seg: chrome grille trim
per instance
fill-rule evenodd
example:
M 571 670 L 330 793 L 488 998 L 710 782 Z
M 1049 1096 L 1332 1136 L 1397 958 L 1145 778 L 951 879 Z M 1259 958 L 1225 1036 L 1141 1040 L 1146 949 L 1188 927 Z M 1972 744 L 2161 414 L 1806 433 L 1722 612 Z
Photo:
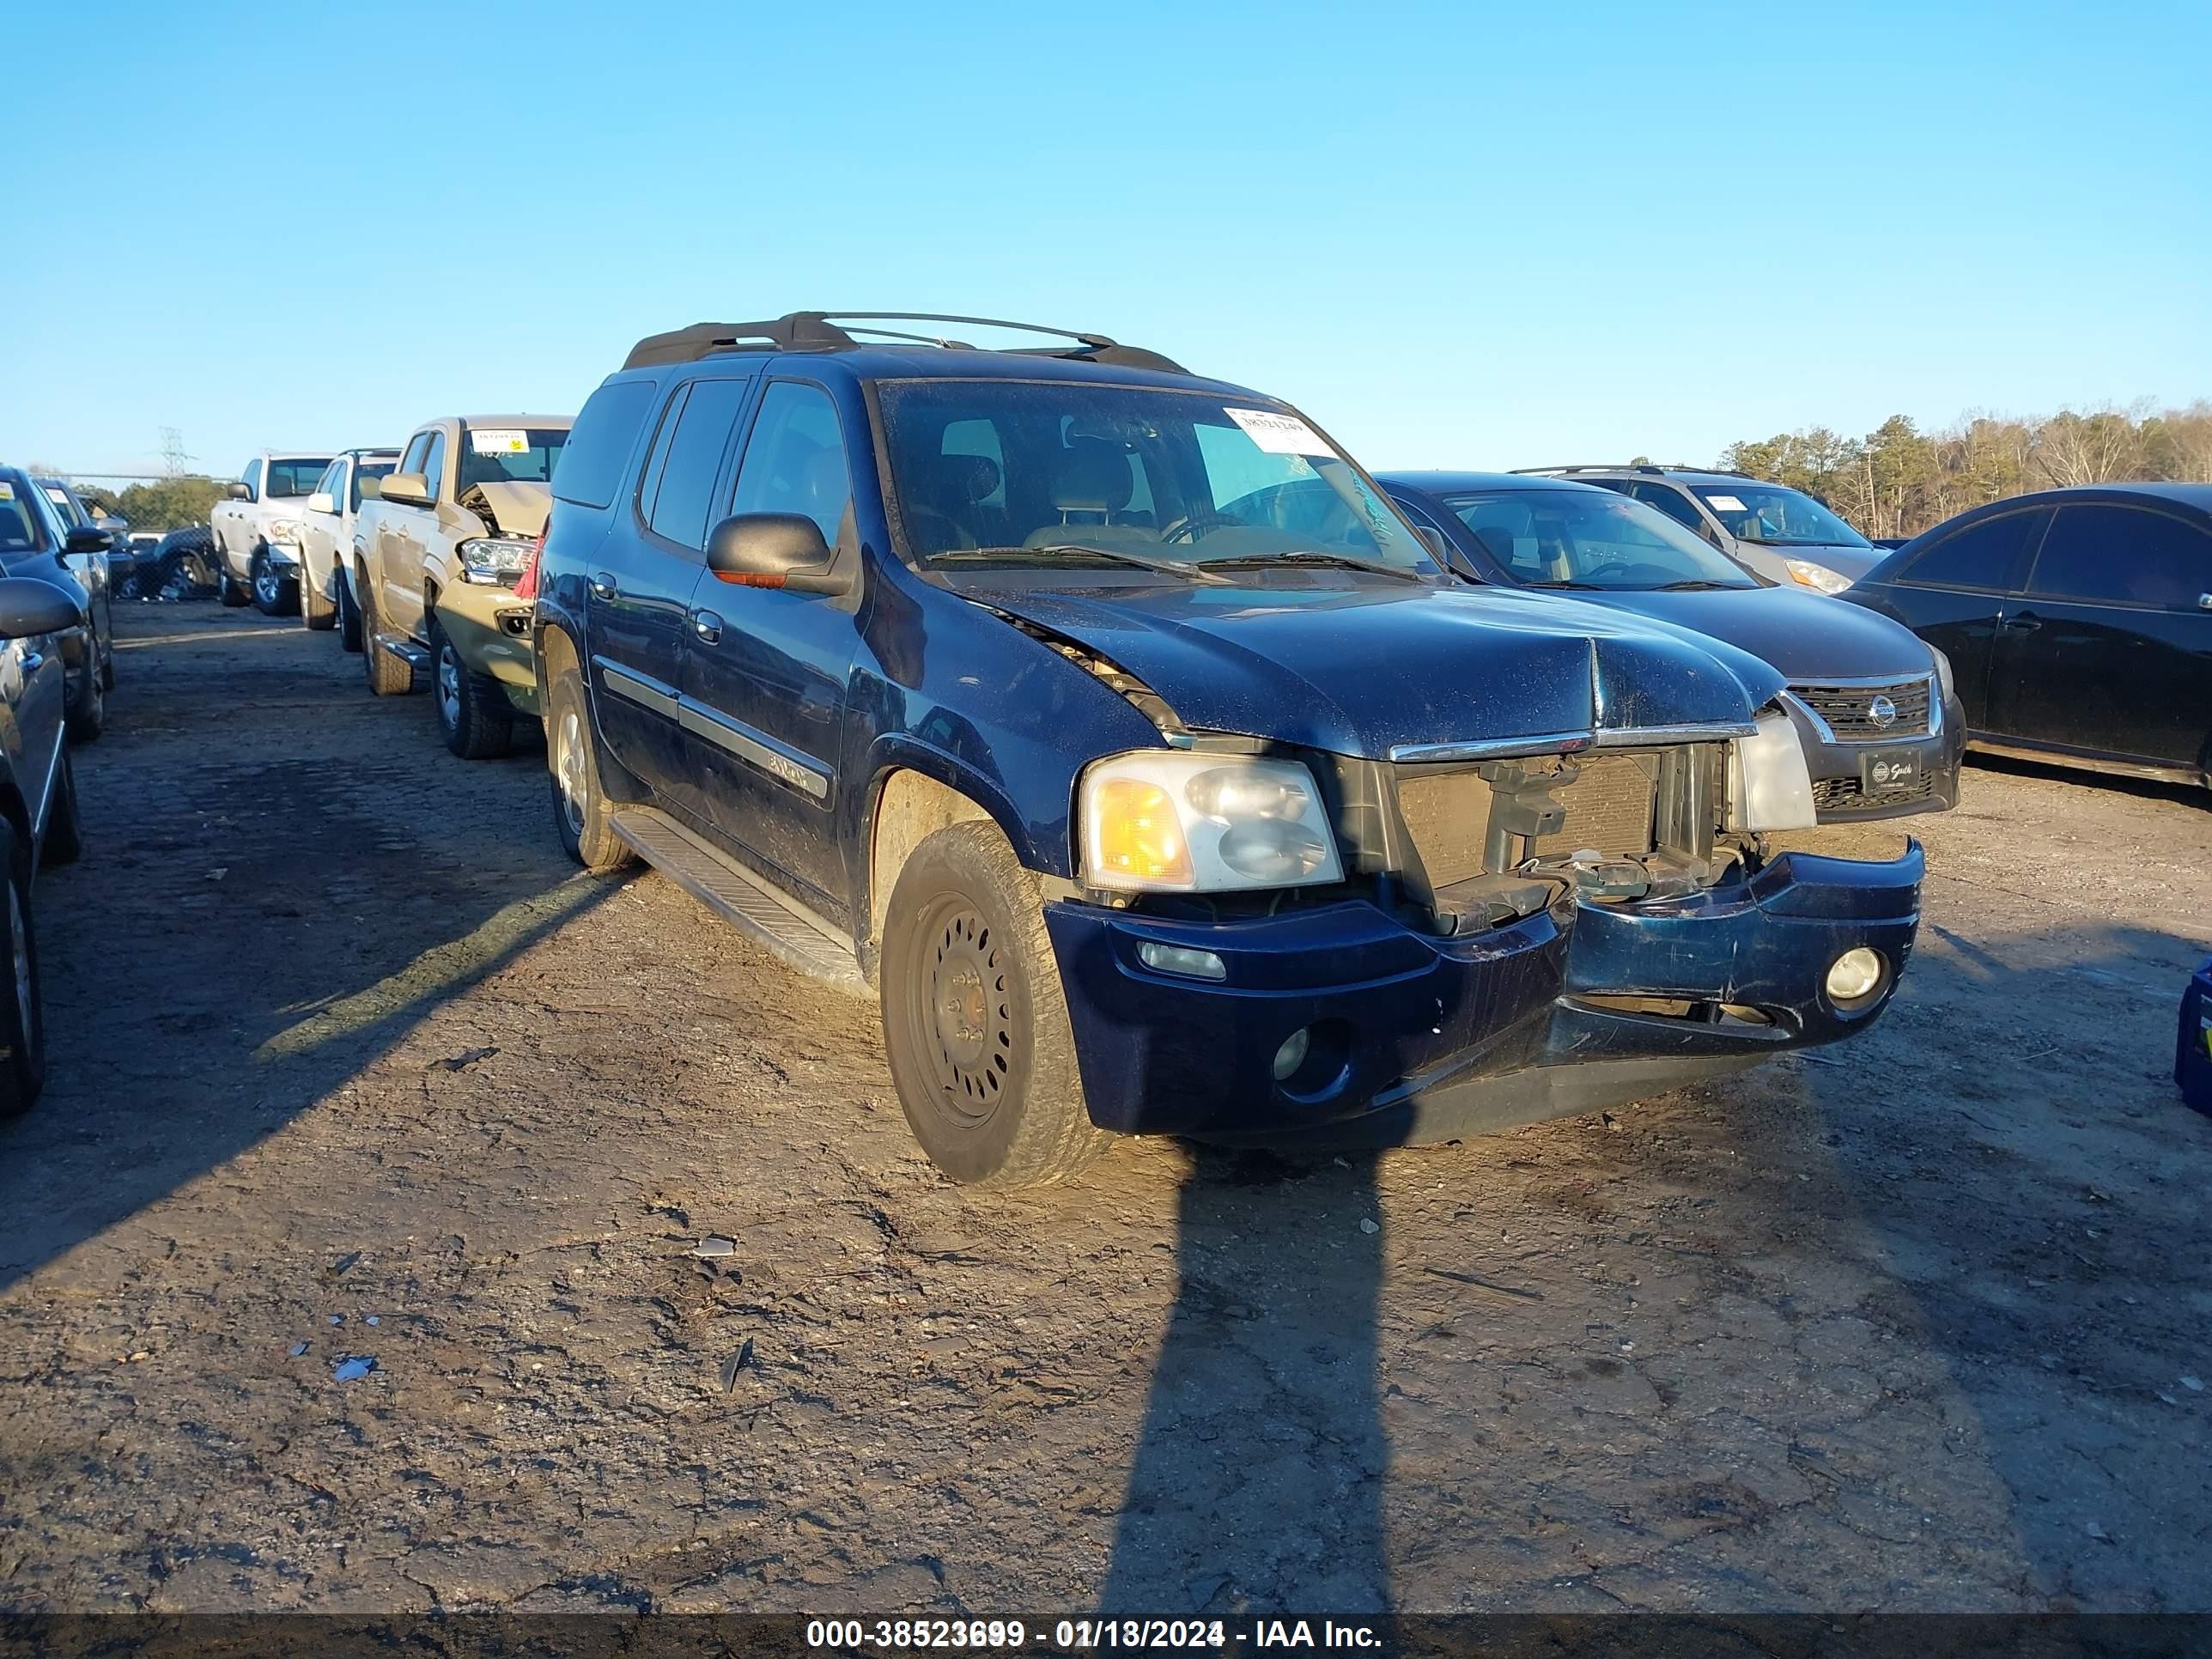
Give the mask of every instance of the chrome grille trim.
M 1874 743 L 1920 738 L 1941 732 L 1942 707 L 1933 673 L 1909 678 L 1830 679 L 1792 683 L 1784 694 L 1792 706 L 1805 716 L 1824 740 L 1832 743 Z M 1887 726 L 1875 726 L 1869 715 L 1875 697 L 1887 696 L 1896 707 L 1898 717 Z

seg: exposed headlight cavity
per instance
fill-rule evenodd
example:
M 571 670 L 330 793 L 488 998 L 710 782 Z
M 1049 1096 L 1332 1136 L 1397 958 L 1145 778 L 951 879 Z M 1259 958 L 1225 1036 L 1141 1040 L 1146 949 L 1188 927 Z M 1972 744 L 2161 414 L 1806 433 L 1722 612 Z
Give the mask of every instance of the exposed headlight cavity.
M 1292 761 L 1179 750 L 1131 752 L 1095 763 L 1085 775 L 1079 792 L 1083 869 L 1091 885 L 1116 890 L 1214 891 L 1311 884 L 1340 880 L 1341 865 L 1316 787 L 1306 766 Z

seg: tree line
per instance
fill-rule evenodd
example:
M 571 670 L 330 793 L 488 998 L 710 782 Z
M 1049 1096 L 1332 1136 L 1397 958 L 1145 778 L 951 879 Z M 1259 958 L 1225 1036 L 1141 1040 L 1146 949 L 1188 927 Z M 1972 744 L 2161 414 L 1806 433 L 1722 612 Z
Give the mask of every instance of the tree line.
M 133 483 L 118 492 L 97 486 L 77 485 L 78 495 L 96 514 L 118 516 L 127 520 L 133 531 L 162 531 L 207 524 L 213 505 L 227 494 L 228 482 L 189 475 Z
M 2032 420 L 1972 414 L 1942 429 L 1923 433 L 1907 416 L 1894 415 L 1863 438 L 1848 438 L 1823 427 L 1732 444 L 1722 454 L 1720 465 L 1816 495 L 1870 538 L 1913 535 L 1966 509 L 2001 498 L 2052 487 L 2125 481 L 2212 481 L 2212 400 L 2200 399 L 2185 407 L 2072 410 Z

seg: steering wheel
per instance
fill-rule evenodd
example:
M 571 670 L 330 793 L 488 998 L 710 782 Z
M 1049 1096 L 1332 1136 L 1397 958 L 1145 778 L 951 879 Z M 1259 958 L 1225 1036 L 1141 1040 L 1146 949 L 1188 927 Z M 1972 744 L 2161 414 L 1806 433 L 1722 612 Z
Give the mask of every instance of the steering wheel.
M 975 537 L 950 515 L 933 507 L 917 503 L 902 504 L 904 514 L 914 530 L 920 532 L 922 520 L 930 520 L 941 526 L 950 538 L 945 545 L 933 548 L 932 551 L 944 551 L 973 550 L 980 545 Z M 935 536 L 925 537 L 917 536 L 916 539 L 934 542 L 945 539 Z
M 1237 527 L 1239 522 L 1208 507 L 1195 507 L 1174 519 L 1161 530 L 1159 538 L 1162 543 L 1194 542 L 1202 535 L 1216 528 Z

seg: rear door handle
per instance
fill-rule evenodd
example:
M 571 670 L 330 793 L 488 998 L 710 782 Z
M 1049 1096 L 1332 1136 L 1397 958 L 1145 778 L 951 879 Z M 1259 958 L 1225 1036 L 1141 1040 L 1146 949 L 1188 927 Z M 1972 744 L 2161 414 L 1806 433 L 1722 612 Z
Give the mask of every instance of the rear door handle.
M 2008 631 L 2029 632 L 2038 630 L 2043 625 L 2040 619 L 2031 614 L 2005 618 L 1999 626 Z
M 592 574 L 588 582 L 591 593 L 595 597 L 604 600 L 615 599 L 618 591 L 617 579 L 611 574 L 604 571 Z
M 724 621 L 719 615 L 709 611 L 702 610 L 693 612 L 692 622 L 693 631 L 702 641 L 710 644 L 718 642 L 720 637 Z

